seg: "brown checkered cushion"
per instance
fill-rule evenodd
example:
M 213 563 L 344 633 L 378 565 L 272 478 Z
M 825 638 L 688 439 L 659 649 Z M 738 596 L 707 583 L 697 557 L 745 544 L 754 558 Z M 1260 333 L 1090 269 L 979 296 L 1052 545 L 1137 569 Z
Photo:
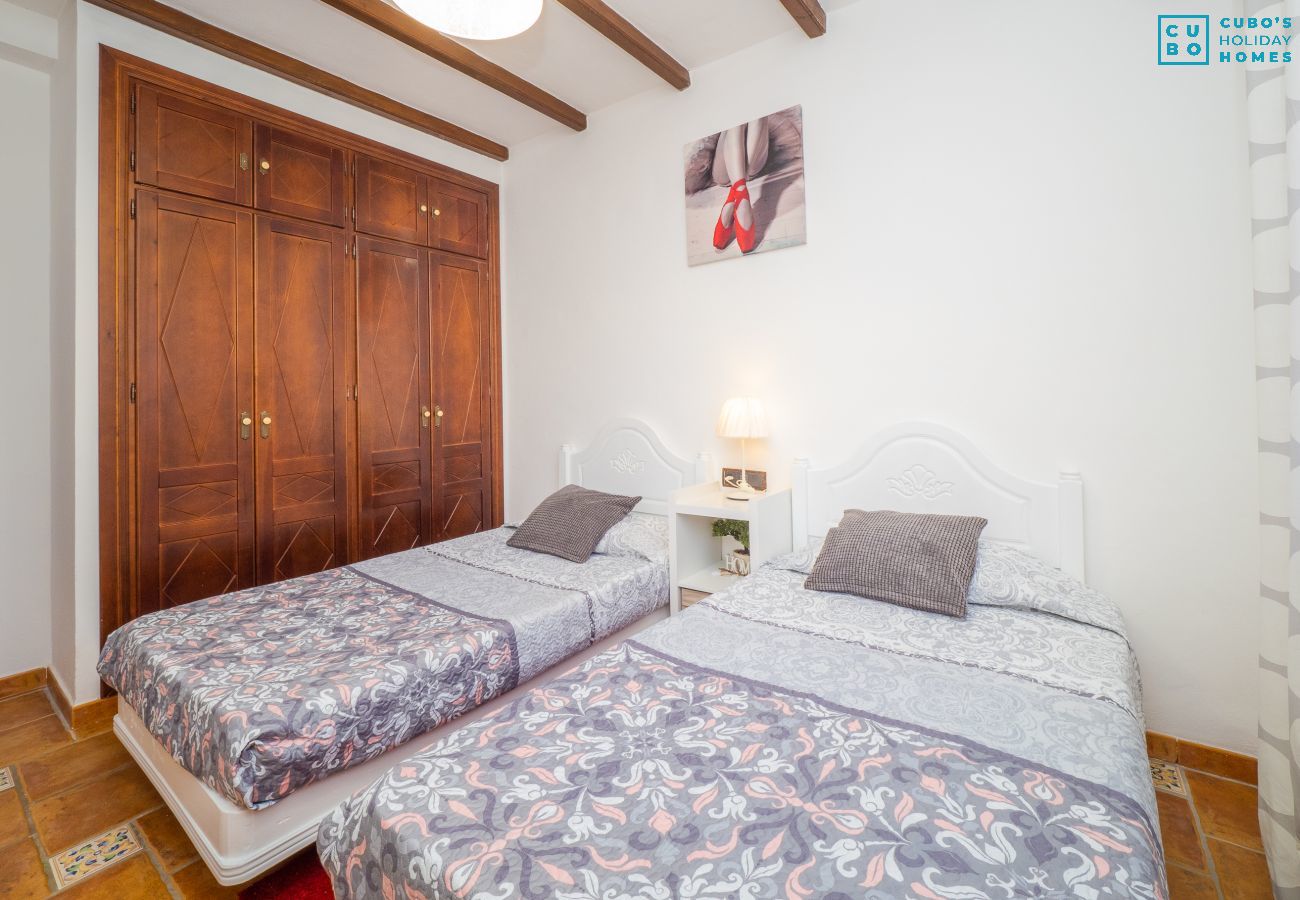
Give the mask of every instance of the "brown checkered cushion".
M 642 498 L 604 493 L 569 484 L 546 498 L 519 527 L 507 542 L 508 546 L 549 554 L 581 563 L 588 559 L 605 533 L 623 519 Z
M 918 514 L 884 511 L 847 510 L 839 525 L 829 531 L 805 587 L 810 590 L 845 593 L 888 602 L 910 608 L 959 617 L 965 616 L 967 594 L 975 569 L 979 535 L 988 522 L 982 517 Z

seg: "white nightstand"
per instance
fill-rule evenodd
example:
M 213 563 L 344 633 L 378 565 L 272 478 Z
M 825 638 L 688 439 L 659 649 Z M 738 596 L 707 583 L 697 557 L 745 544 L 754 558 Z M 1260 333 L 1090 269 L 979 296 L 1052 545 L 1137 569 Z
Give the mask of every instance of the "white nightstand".
M 720 487 L 715 483 L 698 485 L 673 491 L 669 501 L 668 512 L 670 550 L 671 613 L 681 612 L 684 592 L 688 606 L 705 595 L 721 591 L 737 583 L 741 576 L 722 573 L 721 568 L 724 539 L 712 537 L 713 522 L 718 519 L 733 519 L 747 521 L 750 527 L 750 563 L 752 572 L 767 561 L 792 549 L 791 498 L 789 489 L 756 495 L 746 502 L 727 499 Z

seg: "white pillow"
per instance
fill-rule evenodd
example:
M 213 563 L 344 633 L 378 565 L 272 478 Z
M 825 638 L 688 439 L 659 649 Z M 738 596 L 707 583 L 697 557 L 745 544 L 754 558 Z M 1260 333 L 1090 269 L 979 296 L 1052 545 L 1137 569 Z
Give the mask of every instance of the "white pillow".
M 593 553 L 624 557 L 639 558 L 663 565 L 668 565 L 668 528 L 667 517 L 653 514 L 632 512 L 609 529 L 597 544 Z

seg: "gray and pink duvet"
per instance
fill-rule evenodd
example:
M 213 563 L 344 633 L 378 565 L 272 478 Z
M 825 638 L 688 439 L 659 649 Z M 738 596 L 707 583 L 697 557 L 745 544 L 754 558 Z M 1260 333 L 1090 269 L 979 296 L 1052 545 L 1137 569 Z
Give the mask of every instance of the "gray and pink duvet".
M 794 555 L 759 571 L 738 586 L 582 664 L 406 761 L 336 810 L 321 825 L 317 850 L 340 898 L 563 898 L 567 900 L 702 898 L 916 898 L 959 900 L 1026 897 L 1166 898 L 1163 859 L 1147 762 L 1136 664 L 1118 613 L 1106 599 L 1011 548 L 983 547 L 966 620 L 802 588 L 809 560 Z
M 505 692 L 667 603 L 667 563 L 635 555 L 595 555 L 583 565 L 506 546 L 507 529 L 499 529 L 280 583 L 233 593 L 142 616 L 110 635 L 99 661 L 99 674 L 128 702 L 150 731 L 180 764 L 234 803 L 256 810 L 341 769 L 365 762 Z

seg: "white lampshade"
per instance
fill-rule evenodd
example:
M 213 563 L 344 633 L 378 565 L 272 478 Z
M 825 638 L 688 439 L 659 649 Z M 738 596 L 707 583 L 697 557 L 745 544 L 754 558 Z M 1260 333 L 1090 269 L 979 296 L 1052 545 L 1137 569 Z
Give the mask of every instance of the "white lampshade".
M 492 40 L 508 38 L 521 33 L 535 24 L 541 14 L 543 0 L 393 0 L 399 8 L 416 20 L 447 35 L 474 40 Z
M 751 397 L 738 397 L 727 400 L 723 406 L 717 422 L 717 435 L 726 438 L 762 438 L 768 435 L 767 419 L 764 407 L 758 399 Z

